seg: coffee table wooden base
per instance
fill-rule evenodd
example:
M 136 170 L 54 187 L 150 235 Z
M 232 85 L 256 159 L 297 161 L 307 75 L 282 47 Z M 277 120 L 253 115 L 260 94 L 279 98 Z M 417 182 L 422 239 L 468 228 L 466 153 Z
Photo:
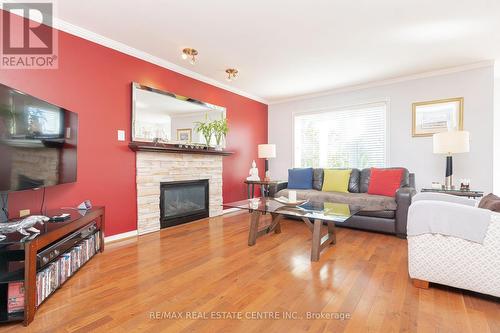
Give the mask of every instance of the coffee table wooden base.
M 301 217 L 312 234 L 311 261 L 318 261 L 320 256 L 320 252 L 331 244 L 336 244 L 335 227 L 335 222 L 331 221 L 327 221 L 328 231 L 325 235 L 321 236 L 321 227 L 324 221 L 316 218 L 313 223 L 308 217 Z M 257 238 L 270 233 L 274 231 L 277 234 L 281 233 L 281 227 L 280 222 L 284 215 L 277 213 L 271 213 L 272 219 L 271 224 L 259 230 L 259 220 L 262 213 L 258 211 L 253 211 L 251 217 L 250 228 L 249 232 L 248 245 L 251 246 L 255 245 Z
M 303 217 L 302 219 L 312 233 L 311 261 L 318 261 L 320 256 L 320 252 L 331 244 L 336 244 L 335 226 L 335 222 L 331 221 L 326 221 L 327 223 L 328 230 L 326 234 L 322 236 L 321 233 L 321 227 L 324 221 L 316 218 L 313 224 L 309 218 Z
M 260 217 L 262 213 L 258 211 L 253 211 L 251 217 L 250 228 L 249 232 L 248 245 L 252 246 L 256 244 L 256 239 L 261 236 L 269 233 L 273 231 L 277 234 L 281 233 L 280 219 L 281 220 L 283 215 L 279 214 L 271 213 L 272 221 L 270 225 L 266 227 L 259 230 L 259 223 Z

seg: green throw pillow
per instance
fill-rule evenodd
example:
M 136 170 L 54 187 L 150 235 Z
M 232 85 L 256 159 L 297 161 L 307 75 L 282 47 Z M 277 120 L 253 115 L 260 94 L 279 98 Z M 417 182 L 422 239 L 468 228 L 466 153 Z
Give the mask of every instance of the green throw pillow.
M 331 192 L 341 192 L 348 193 L 348 188 L 350 176 L 352 169 L 342 170 L 330 169 L 324 169 L 324 178 L 323 182 L 322 191 Z

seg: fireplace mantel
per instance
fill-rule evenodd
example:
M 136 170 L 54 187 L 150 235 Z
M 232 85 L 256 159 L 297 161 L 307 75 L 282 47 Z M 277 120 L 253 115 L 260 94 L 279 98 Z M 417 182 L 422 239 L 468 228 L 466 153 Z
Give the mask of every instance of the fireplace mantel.
M 128 146 L 132 150 L 137 152 L 138 151 L 158 152 L 163 153 L 180 153 L 197 154 L 214 155 L 225 156 L 229 156 L 234 153 L 229 151 L 224 150 L 220 151 L 213 149 L 203 149 L 191 148 L 187 145 L 177 144 L 171 144 L 146 142 L 130 142 Z

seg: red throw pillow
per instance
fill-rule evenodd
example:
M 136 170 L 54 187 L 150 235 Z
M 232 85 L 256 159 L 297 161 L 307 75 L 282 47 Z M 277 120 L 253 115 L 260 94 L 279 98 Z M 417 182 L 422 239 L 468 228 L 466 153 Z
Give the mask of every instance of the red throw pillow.
M 388 196 L 395 197 L 396 192 L 400 187 L 401 181 L 403 174 L 404 169 L 383 169 L 371 168 L 370 179 L 367 193 L 370 194 Z

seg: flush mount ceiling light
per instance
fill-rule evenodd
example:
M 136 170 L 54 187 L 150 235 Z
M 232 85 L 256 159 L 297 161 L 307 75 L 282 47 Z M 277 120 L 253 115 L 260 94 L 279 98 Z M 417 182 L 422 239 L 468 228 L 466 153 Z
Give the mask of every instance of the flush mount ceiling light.
M 238 70 L 234 68 L 228 68 L 230 69 L 226 69 L 225 71 L 227 74 L 226 80 L 228 81 L 232 81 L 236 79 L 237 79 L 238 75 Z
M 196 62 L 196 56 L 198 55 L 198 51 L 196 49 L 190 48 L 184 48 L 182 51 L 182 57 L 184 60 L 188 60 L 190 63 L 194 65 Z

